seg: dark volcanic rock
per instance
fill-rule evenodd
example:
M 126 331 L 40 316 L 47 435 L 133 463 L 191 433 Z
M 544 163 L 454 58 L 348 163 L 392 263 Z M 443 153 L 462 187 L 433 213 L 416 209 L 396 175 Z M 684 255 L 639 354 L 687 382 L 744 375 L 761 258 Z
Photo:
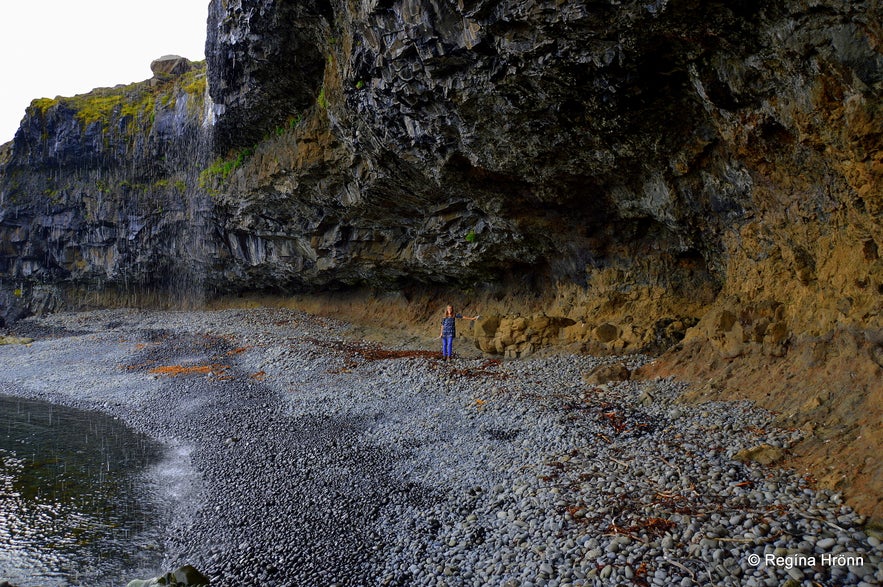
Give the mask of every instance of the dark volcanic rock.
M 879 7 L 869 2 L 759 2 L 482 0 L 456 3 L 407 0 L 353 3 L 214 0 L 209 7 L 207 50 L 208 104 L 187 112 L 179 101 L 154 101 L 152 119 L 104 96 L 101 108 L 70 101 L 35 102 L 3 160 L 0 271 L 6 278 L 147 288 L 196 280 L 198 291 L 293 290 L 364 286 L 385 289 L 418 283 L 472 287 L 500 282 L 549 293 L 561 284 L 582 288 L 572 318 L 613 327 L 661 347 L 682 339 L 683 331 L 652 334 L 653 325 L 698 319 L 720 294 L 740 308 L 785 304 L 775 323 L 780 341 L 794 328 L 817 334 L 836 324 L 878 325 L 883 266 L 875 251 L 883 244 L 880 88 L 883 80 Z M 767 336 L 767 323 L 757 322 L 752 333 L 736 328 L 737 346 Z M 180 190 L 138 189 L 157 181 L 172 181 Z M 114 188 L 102 192 L 109 172 Z M 218 158 L 211 165 L 203 145 Z
M 216 121 L 213 133 L 215 150 L 221 154 L 232 148 L 251 147 L 265 135 L 314 103 L 318 94 L 325 65 L 325 58 L 320 45 L 329 39 L 330 6 L 321 0 L 284 3 L 277 3 L 258 0 L 241 0 L 232 2 L 212 2 L 209 6 L 209 31 L 206 46 L 211 96 L 214 102 Z
M 692 300 L 718 291 L 727 280 L 728 239 L 740 238 L 737 228 L 791 199 L 801 210 L 801 222 L 813 222 L 815 209 L 852 205 L 871 177 L 856 182 L 810 142 L 843 152 L 859 141 L 869 153 L 880 144 L 861 126 L 839 134 L 821 131 L 828 123 L 809 119 L 818 108 L 832 106 L 817 94 L 830 88 L 854 107 L 857 119 L 877 118 L 880 107 L 869 84 L 880 84 L 882 61 L 866 25 L 874 19 L 870 7 L 832 2 L 823 10 L 804 11 L 799 4 L 609 3 L 370 3 L 348 8 L 311 6 L 308 17 L 292 19 L 298 40 L 284 45 L 299 55 L 293 60 L 273 44 L 264 60 L 248 60 L 247 32 L 263 46 L 276 41 L 279 14 L 267 2 L 213 3 L 209 42 L 217 56 L 211 73 L 220 129 L 259 116 L 261 132 L 306 104 L 294 132 L 259 144 L 243 173 L 218 188 L 227 231 L 238 235 L 231 251 L 242 283 L 315 285 L 408 280 L 469 282 L 522 273 L 589 284 L 599 269 L 624 268 L 637 286 L 659 286 Z M 769 188 L 768 163 L 775 161 L 785 176 L 800 176 L 809 167 L 822 184 L 815 188 Z M 268 109 L 263 88 L 272 77 L 303 81 L 284 108 Z M 321 85 L 312 72 L 317 52 L 324 55 Z M 798 249 L 798 243 L 784 242 L 775 246 Z M 260 35 L 254 27 L 270 22 Z M 816 71 L 824 82 L 806 77 Z
M 211 581 L 196 569 L 188 564 L 160 577 L 147 580 L 133 580 L 128 583 L 126 587 L 156 587 L 160 586 L 175 587 L 185 587 L 208 586 Z
M 12 302 L 1 310 L 6 315 L 56 309 L 63 300 L 57 286 L 80 287 L 98 291 L 110 286 L 131 294 L 149 287 L 193 289 L 192 270 L 203 262 L 201 233 L 211 210 L 197 188 L 199 171 L 204 167 L 208 152 L 203 124 L 205 116 L 205 67 L 191 64 L 189 70 L 177 76 L 170 72 L 161 79 L 104 89 L 75 97 L 36 100 L 31 104 L 13 142 L 3 146 L 0 181 L 0 295 Z M 171 69 L 181 69 L 180 62 Z

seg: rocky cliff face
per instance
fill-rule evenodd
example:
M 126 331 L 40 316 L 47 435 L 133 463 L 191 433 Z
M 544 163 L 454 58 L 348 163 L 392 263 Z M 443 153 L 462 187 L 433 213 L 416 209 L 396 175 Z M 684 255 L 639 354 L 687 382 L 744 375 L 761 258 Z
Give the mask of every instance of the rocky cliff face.
M 819 385 L 848 386 L 867 422 L 852 427 L 857 439 L 875 422 L 883 357 L 883 188 L 883 16 L 877 1 L 797 0 L 702 2 L 687 0 L 314 0 L 286 4 L 267 0 L 213 0 L 209 5 L 206 71 L 170 65 L 142 84 L 32 103 L 14 141 L 0 153 L 0 277 L 5 317 L 53 305 L 59 287 L 136 296 L 159 290 L 193 297 L 251 290 L 286 292 L 356 288 L 413 293 L 429 286 L 483 300 L 476 341 L 484 350 L 518 357 L 551 343 L 597 352 L 665 351 L 669 368 L 691 364 L 717 394 L 753 356 L 765 367 L 745 373 L 763 383 L 767 364 L 783 369 L 775 389 L 788 399 L 788 373 L 813 368 Z M 839 371 L 847 356 L 851 380 L 827 375 Z M 819 405 L 835 400 L 820 390 Z
M 881 269 L 881 83 L 883 79 L 878 6 L 862 2 L 535 2 L 312 1 L 284 7 L 267 0 L 212 1 L 208 21 L 208 104 L 196 77 L 168 69 L 146 85 L 95 92 L 87 97 L 34 101 L 3 165 L 3 274 L 9 280 L 156 286 L 188 276 L 211 290 L 341 288 L 361 285 L 389 289 L 417 283 L 521 285 L 573 299 L 559 311 L 582 326 L 565 330 L 571 340 L 636 348 L 649 344 L 661 326 L 688 319 L 668 342 L 705 314 L 704 331 L 735 357 L 753 343 L 775 356 L 795 331 L 819 334 L 839 325 L 880 327 Z M 618 329 L 612 341 L 596 335 L 602 322 Z M 724 318 L 706 312 L 717 299 Z
M 86 289 L 96 296 L 106 287 L 125 294 L 159 288 L 193 290 L 205 270 L 201 239 L 210 210 L 207 198 L 201 198 L 196 188 L 198 175 L 209 155 L 203 125 L 205 118 L 205 67 L 173 56 L 154 62 L 155 77 L 145 82 L 96 90 L 88 94 L 70 98 L 38 99 L 31 104 L 13 142 L 3 146 L 0 186 L 0 272 L 3 319 L 12 319 L 26 312 L 51 309 L 63 301 L 57 286 Z
M 695 317 L 708 316 L 701 328 L 731 357 L 754 345 L 771 355 L 781 354 L 794 332 L 818 335 L 840 326 L 880 328 L 881 273 L 881 87 L 883 71 L 879 6 L 862 2 L 525 2 L 521 1 L 308 3 L 282 11 L 270 1 L 213 2 L 209 22 L 209 86 L 218 116 L 215 150 L 247 153 L 238 169 L 213 185 L 233 257 L 229 278 L 242 285 L 314 287 L 442 282 L 462 286 L 508 280 L 571 299 L 558 310 L 581 323 L 563 333 L 592 347 L 639 348 L 659 339 L 659 330 L 677 325 L 661 342 L 678 340 Z M 597 327 L 613 323 L 614 339 L 597 335 Z M 720 320 L 707 312 L 715 299 L 726 317 Z
M 183 271 L 216 290 L 366 286 L 392 288 L 415 283 L 477 284 L 518 281 L 547 292 L 564 283 L 584 289 L 571 315 L 609 313 L 639 299 L 654 299 L 658 318 L 699 317 L 714 299 L 737 299 L 765 317 L 746 325 L 762 340 L 770 327 L 772 353 L 795 324 L 821 332 L 838 320 L 858 325 L 880 319 L 876 311 L 881 294 L 880 91 L 883 68 L 877 7 L 874 3 L 836 2 L 713 3 L 681 2 L 309 2 L 283 7 L 266 0 L 211 2 L 208 23 L 208 106 L 192 74 L 133 88 L 97 92 L 88 98 L 34 101 L 3 166 L 3 274 L 10 279 L 156 285 Z M 200 214 L 200 230 L 186 229 L 193 207 L 207 209 L 206 192 L 213 197 L 214 215 Z M 200 233 L 207 259 L 195 260 L 183 232 Z M 210 145 L 217 159 L 209 166 L 204 145 Z M 589 328 L 572 336 L 593 339 Z

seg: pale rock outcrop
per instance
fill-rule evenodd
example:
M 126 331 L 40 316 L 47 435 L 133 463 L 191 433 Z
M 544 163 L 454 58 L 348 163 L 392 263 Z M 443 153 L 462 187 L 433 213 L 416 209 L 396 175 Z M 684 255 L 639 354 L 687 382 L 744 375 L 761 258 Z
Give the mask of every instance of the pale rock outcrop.
M 151 70 L 155 77 L 170 76 L 175 76 L 184 74 L 193 69 L 193 65 L 191 61 L 183 57 L 175 55 L 166 55 L 151 62 L 150 66 Z

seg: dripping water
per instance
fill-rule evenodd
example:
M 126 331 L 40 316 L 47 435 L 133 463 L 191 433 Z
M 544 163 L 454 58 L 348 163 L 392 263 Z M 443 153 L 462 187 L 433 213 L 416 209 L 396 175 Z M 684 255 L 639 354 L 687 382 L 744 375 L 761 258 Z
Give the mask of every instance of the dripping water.
M 0 580 L 22 587 L 49 587 L 121 585 L 138 576 L 155 576 L 162 557 L 159 524 L 161 517 L 159 501 L 146 473 L 162 456 L 161 446 L 109 416 L 40 402 L 0 396 L 0 521 Z

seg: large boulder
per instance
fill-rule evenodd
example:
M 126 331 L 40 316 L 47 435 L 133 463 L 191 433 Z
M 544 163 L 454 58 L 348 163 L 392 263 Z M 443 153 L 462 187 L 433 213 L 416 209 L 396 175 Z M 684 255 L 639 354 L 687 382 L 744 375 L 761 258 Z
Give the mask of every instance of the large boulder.
M 126 587 L 157 587 L 161 586 L 172 587 L 188 587 L 207 586 L 210 584 L 210 580 L 195 568 L 189 565 L 186 565 L 177 569 L 162 576 L 147 580 L 133 580 L 128 583 Z
M 151 61 L 151 71 L 155 77 L 183 75 L 193 69 L 193 63 L 186 58 L 176 55 L 166 55 Z

